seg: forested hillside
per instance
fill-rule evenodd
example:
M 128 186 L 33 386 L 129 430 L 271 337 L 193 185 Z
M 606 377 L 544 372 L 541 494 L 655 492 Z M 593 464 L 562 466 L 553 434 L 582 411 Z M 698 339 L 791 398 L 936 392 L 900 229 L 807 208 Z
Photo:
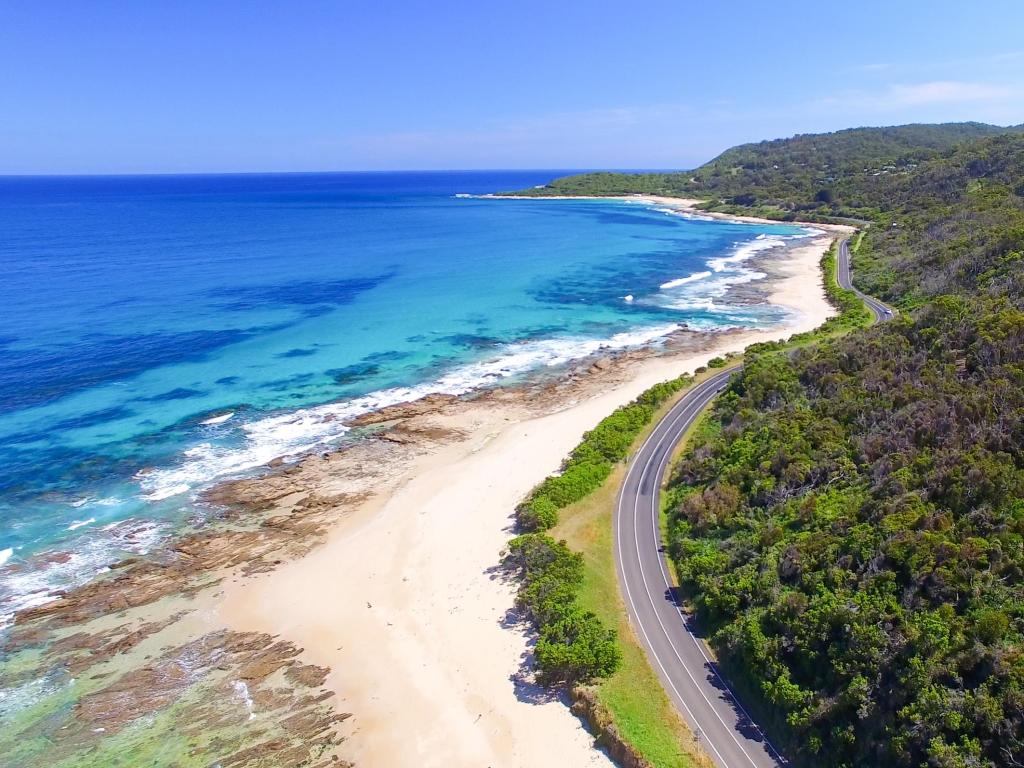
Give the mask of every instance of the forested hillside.
M 924 162 L 939 156 L 966 141 L 1003 133 L 1005 129 L 978 123 L 953 123 L 938 125 L 910 125 L 886 128 L 860 128 L 819 135 L 801 135 L 791 138 L 743 145 L 728 150 L 691 174 L 690 189 L 694 197 L 714 197 L 731 203 L 773 205 L 788 209 L 834 205 L 854 208 L 871 206 L 874 201 L 865 195 L 888 186 L 889 177 L 904 177 L 911 174 Z
M 713 208 L 758 207 L 762 214 L 780 218 L 806 218 L 809 213 L 822 216 L 842 214 L 858 216 L 875 213 L 896 180 L 914 177 L 923 163 L 944 156 L 963 143 L 987 137 L 1021 132 L 1021 128 L 1005 128 L 978 123 L 942 124 L 850 129 L 827 134 L 804 135 L 733 147 L 696 170 L 668 173 L 590 173 L 559 178 L 545 186 L 520 192 L 534 196 L 656 194 L 707 199 Z
M 807 169 L 806 178 L 787 192 L 764 168 L 736 173 L 780 207 L 806 205 L 806 193 L 826 180 L 833 196 L 828 209 L 857 210 L 872 222 L 854 260 L 854 275 L 861 288 L 884 296 L 909 310 L 890 322 L 786 355 L 765 346 L 732 381 L 670 479 L 669 544 L 682 583 L 725 668 L 799 766 L 1016 766 L 1024 764 L 1024 235 L 1024 135 L 1007 133 L 961 142 L 967 134 L 993 131 L 972 125 L 912 127 L 871 145 L 874 157 L 886 153 L 893 172 L 863 175 L 868 159 L 849 131 L 831 135 L 827 167 L 842 170 L 830 182 L 807 164 L 821 142 L 808 136 L 771 150 L 779 167 Z M 774 143 L 732 149 L 706 168 L 724 169 Z M 704 189 L 746 193 L 711 173 Z
M 876 222 L 858 259 L 858 282 L 866 290 L 907 306 L 944 292 L 973 292 L 979 290 L 1020 297 L 1018 264 L 1024 223 L 1024 141 L 1021 134 L 998 136 L 961 146 L 948 155 L 925 164 L 917 173 L 894 179 L 871 193 L 863 193 L 866 202 L 876 208 L 869 215 Z

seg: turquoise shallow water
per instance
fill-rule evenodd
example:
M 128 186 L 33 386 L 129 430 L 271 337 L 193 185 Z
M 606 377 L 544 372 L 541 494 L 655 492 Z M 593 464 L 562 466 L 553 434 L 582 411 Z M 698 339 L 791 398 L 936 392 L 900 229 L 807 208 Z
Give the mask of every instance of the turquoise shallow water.
M 776 323 L 779 312 L 767 306 L 730 306 L 726 288 L 760 277 L 743 263 L 751 254 L 803 233 L 797 227 L 748 225 L 689 219 L 634 202 L 479 199 L 470 195 L 543 183 L 556 173 L 524 172 L 0 179 L 0 307 L 0 542 L 0 616 L 39 600 L 53 587 L 86 578 L 121 551 L 145 551 L 183 519 L 195 514 L 192 496 L 209 483 L 345 438 L 337 418 L 433 391 L 462 392 L 551 369 L 600 349 L 652 343 L 681 324 L 708 329 Z M 33 557 L 56 547 L 73 553 L 65 562 L 42 564 Z

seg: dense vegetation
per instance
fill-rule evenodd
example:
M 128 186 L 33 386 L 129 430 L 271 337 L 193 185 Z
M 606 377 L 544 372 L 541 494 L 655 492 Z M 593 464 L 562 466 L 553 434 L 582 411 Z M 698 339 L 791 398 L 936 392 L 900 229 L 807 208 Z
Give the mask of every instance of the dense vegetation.
M 1024 218 L 1024 142 L 1020 135 L 1003 135 L 961 146 L 943 157 L 923 166 L 917 174 L 893 180 L 876 195 L 879 212 L 871 217 L 878 224 L 870 230 L 857 261 L 859 287 L 911 308 L 930 297 L 948 292 L 966 295 L 977 292 L 1007 296 L 1017 303 L 1021 295 L 1019 264 Z
M 670 483 L 669 544 L 681 580 L 727 671 L 759 710 L 797 764 L 845 766 L 1011 766 L 1024 764 L 1024 241 L 1024 135 L 1004 134 L 945 145 L 907 146 L 896 173 L 835 178 L 833 202 L 872 220 L 854 260 L 860 286 L 912 310 L 888 323 L 782 353 L 766 345 L 756 348 L 675 470 Z M 841 132 L 838 139 L 801 137 L 791 145 L 797 157 L 810 145 L 829 156 L 833 168 L 893 162 L 888 148 L 873 158 L 843 148 L 854 132 Z M 817 179 L 775 201 L 798 207 Z
M 616 410 L 588 432 L 563 465 L 562 471 L 539 484 L 517 510 L 517 525 L 524 533 L 511 541 L 503 562 L 519 583 L 516 608 L 539 632 L 534 658 L 538 681 L 545 685 L 570 685 L 612 675 L 620 665 L 621 653 L 613 632 L 605 629 L 597 615 L 578 606 L 584 570 L 582 558 L 563 543 L 543 533 L 559 523 L 559 510 L 588 496 L 605 482 L 616 463 L 625 459 L 631 446 L 654 418 L 658 408 L 693 382 L 691 377 L 685 376 L 648 388 L 631 403 Z M 788 345 L 866 325 L 870 316 L 854 293 L 840 288 L 835 280 L 835 249 L 828 250 L 822 262 L 828 292 L 841 311 L 819 332 L 803 335 L 786 344 L 771 342 L 751 347 L 755 352 L 785 349 Z M 718 356 L 708 362 L 709 369 L 727 366 L 728 358 Z
M 690 177 L 685 172 L 653 173 L 592 172 L 567 176 L 558 178 L 543 186 L 498 194 L 539 197 L 576 196 L 609 196 L 634 194 L 670 195 L 683 196 Z
M 528 533 L 516 537 L 510 543 L 504 559 L 505 566 L 515 574 L 520 584 L 515 607 L 537 630 L 539 635 L 534 652 L 534 659 L 538 680 L 542 685 L 571 684 L 609 675 L 617 669 L 622 657 L 613 631 L 604 628 L 595 614 L 580 608 L 576 599 L 583 577 L 582 556 L 571 551 L 565 544 L 541 533 Z
M 736 147 L 692 173 L 590 174 L 558 180 L 533 194 L 664 194 L 703 198 L 707 207 L 790 219 L 855 218 L 868 224 L 853 259 L 859 286 L 906 309 L 896 320 L 869 329 L 853 295 L 829 286 L 845 312 L 829 323 L 838 334 L 811 334 L 794 345 L 762 344 L 748 350 L 746 367 L 718 402 L 670 479 L 669 546 L 678 571 L 725 669 L 798 765 L 979 767 L 1024 765 L 1024 264 L 1024 137 L 1019 130 L 972 124 L 853 130 Z M 531 500 L 552 520 L 562 502 L 603 479 L 617 454 L 583 451 L 566 466 L 567 480 L 542 486 Z

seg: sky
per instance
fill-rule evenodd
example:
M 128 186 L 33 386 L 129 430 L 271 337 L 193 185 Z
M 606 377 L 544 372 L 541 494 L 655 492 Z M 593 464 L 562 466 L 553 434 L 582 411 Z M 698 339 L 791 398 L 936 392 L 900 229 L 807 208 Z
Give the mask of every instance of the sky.
M 220 0 L 5 0 L 0 5 L 0 174 L 133 173 L 544 168 L 692 168 L 736 143 L 865 125 L 974 120 L 1006 125 L 1024 121 L 1024 1 L 895 0 L 848 3 L 749 0 L 742 2 L 559 0 L 501 2 L 441 0 L 356 0 L 272 2 Z

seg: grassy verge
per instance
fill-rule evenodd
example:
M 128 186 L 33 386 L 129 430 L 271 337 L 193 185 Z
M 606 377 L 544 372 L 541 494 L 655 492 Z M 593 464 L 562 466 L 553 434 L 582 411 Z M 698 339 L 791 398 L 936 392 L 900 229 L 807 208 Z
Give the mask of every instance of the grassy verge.
M 850 246 L 850 251 L 854 254 L 858 253 L 866 233 L 862 230 L 857 233 L 857 234 L 853 242 Z
M 627 456 L 636 439 L 652 422 L 659 409 L 692 382 L 692 377 L 685 375 L 650 387 L 630 403 L 617 409 L 587 432 L 563 464 L 561 472 L 545 479 L 517 509 L 517 526 L 522 533 L 510 542 L 503 557 L 504 566 L 518 581 L 516 608 L 532 625 L 538 636 L 534 654 L 534 668 L 540 684 L 575 686 L 612 675 L 622 664 L 621 652 L 614 631 L 578 599 L 583 579 L 583 557 L 546 533 L 558 523 L 561 510 L 587 497 L 603 485 L 614 470 Z
M 555 538 L 564 539 L 569 547 L 583 555 L 584 576 L 577 598 L 581 606 L 597 615 L 605 626 L 616 628 L 621 652 L 621 665 L 615 673 L 595 684 L 596 699 L 607 711 L 623 739 L 650 764 L 659 768 L 704 768 L 713 764 L 699 749 L 688 726 L 680 719 L 629 624 L 626 609 L 619 591 L 613 548 L 612 516 L 617 495 L 627 468 L 620 463 L 595 492 L 561 510 L 559 524 L 550 532 Z M 658 409 L 647 428 L 637 437 L 634 446 L 639 445 L 670 407 L 671 402 Z
M 657 410 L 667 401 L 689 387 L 693 380 L 689 375 L 684 376 L 654 385 L 628 404 L 617 409 L 587 433 L 565 462 L 560 473 L 546 478 L 517 509 L 517 523 L 521 530 L 528 532 L 544 531 L 555 526 L 559 518 L 559 510 L 585 497 L 601 486 L 617 464 L 627 457 L 636 438 L 651 422 Z M 723 358 L 715 358 L 711 363 L 719 362 L 720 366 L 726 364 Z

